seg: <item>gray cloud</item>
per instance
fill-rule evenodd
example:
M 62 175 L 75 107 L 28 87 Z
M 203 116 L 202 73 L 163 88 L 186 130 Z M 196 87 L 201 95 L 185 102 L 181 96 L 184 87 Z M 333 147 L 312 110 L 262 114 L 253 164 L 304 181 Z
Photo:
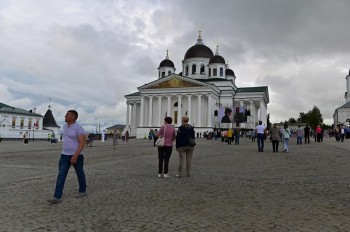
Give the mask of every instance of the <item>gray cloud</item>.
M 201 29 L 204 43 L 213 50 L 219 45 L 219 51 L 237 75 L 237 83 L 238 87 L 261 85 L 269 85 L 270 101 L 268 109 L 273 120 L 278 121 L 298 116 L 299 112 L 310 110 L 314 105 L 318 106 L 329 124 L 334 110 L 340 103 L 340 97 L 345 91 L 345 76 L 348 72 L 350 57 L 348 42 L 349 34 L 347 19 L 350 2 L 345 0 L 329 1 L 324 0 L 296 1 L 265 0 L 257 1 L 223 1 L 215 2 L 207 0 L 199 1 L 107 1 L 97 2 L 92 0 L 68 2 L 56 1 L 45 2 L 13 0 L 0 2 L 0 101 L 27 109 L 37 107 L 43 114 L 47 111 L 48 99 L 52 98 L 53 112 L 63 122 L 64 112 L 70 108 L 80 109 L 80 120 L 91 130 L 95 128 L 97 122 L 106 126 L 118 123 L 124 123 L 126 108 L 124 95 L 137 91 L 137 87 L 156 79 L 158 65 L 165 56 L 165 51 L 169 48 L 169 54 L 177 69 L 177 73 L 181 72 L 181 62 L 187 49 L 195 44 L 198 34 Z

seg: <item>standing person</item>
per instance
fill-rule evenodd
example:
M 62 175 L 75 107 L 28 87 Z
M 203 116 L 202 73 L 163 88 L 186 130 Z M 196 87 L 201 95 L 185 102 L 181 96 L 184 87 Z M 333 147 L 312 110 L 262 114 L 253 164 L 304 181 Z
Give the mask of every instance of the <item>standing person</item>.
M 25 145 L 28 145 L 28 136 L 29 138 L 27 130 L 23 135 L 23 140 Z
M 114 130 L 113 137 L 113 149 L 116 149 L 116 145 L 118 144 L 118 137 L 119 135 L 117 131 L 118 130 Z
M 276 122 L 271 129 L 270 132 L 271 140 L 272 142 L 273 152 L 278 152 L 279 143 L 280 139 L 280 132 L 279 128 L 277 128 Z
M 189 145 L 188 137 L 195 139 L 195 132 L 193 127 L 189 124 L 188 125 L 189 119 L 189 117 L 183 115 L 182 120 L 182 125 L 178 128 L 178 132 L 176 136 L 176 149 L 179 153 L 179 168 L 177 177 L 182 178 L 183 174 L 184 163 L 186 159 L 186 173 L 187 177 L 190 177 L 191 173 L 191 165 L 194 147 Z
M 156 128 L 153 132 L 153 133 L 154 147 L 156 142 L 158 138 L 157 136 L 158 132 L 158 131 Z
M 321 125 L 317 125 L 315 132 L 316 133 L 317 141 L 317 142 L 321 142 L 321 134 L 322 130 L 320 126 Z
M 310 142 L 310 128 L 307 123 L 304 129 L 304 132 L 305 144 L 309 144 Z
M 227 132 L 227 141 L 230 146 L 231 144 L 233 135 L 233 131 L 232 128 L 229 128 Z
M 252 142 L 255 142 L 256 135 L 256 131 L 254 130 L 252 130 L 251 133 Z
M 84 161 L 84 157 L 82 152 L 84 147 L 85 139 L 85 132 L 83 128 L 76 122 L 78 115 L 77 111 L 73 110 L 69 110 L 65 116 L 65 122 L 68 123 L 63 126 L 63 146 L 59 163 L 59 172 L 57 178 L 55 191 L 53 199 L 48 199 L 47 201 L 53 204 L 57 204 L 62 202 L 61 198 L 63 193 L 64 186 L 67 175 L 71 165 L 73 165 L 78 179 L 79 185 L 79 191 L 75 198 L 78 198 L 86 196 L 86 182 L 85 175 L 83 167 Z
M 282 152 L 288 152 L 289 146 L 289 140 L 291 132 L 290 131 L 288 128 L 288 125 L 286 124 L 285 123 L 283 132 L 284 144 L 284 151 Z
M 296 130 L 297 140 L 297 145 L 300 145 L 298 144 L 302 145 L 302 141 L 303 133 L 304 132 L 303 127 L 302 129 L 300 125 L 299 124 L 297 131 Z
M 125 141 L 128 142 L 129 138 L 129 133 L 130 132 L 126 131 L 125 136 Z
M 92 147 L 94 139 L 94 133 L 90 133 L 89 136 L 89 147 Z
M 264 152 L 264 148 L 265 132 L 265 128 L 263 124 L 262 126 L 262 121 L 259 121 L 259 125 L 256 128 L 257 137 L 258 151 L 260 152 Z
M 164 179 L 170 177 L 168 173 L 168 168 L 169 162 L 172 152 L 173 145 L 173 141 L 175 140 L 176 133 L 175 128 L 171 125 L 172 121 L 172 117 L 168 117 L 164 118 L 164 125 L 162 126 L 157 134 L 157 137 L 164 137 L 164 146 L 162 147 L 158 147 L 158 156 L 159 164 L 158 175 L 159 179 L 163 175 Z M 163 165 L 164 167 L 164 175 L 163 172 Z
M 340 136 L 341 142 L 344 142 L 345 132 L 344 126 L 341 126 L 340 131 Z
M 241 132 L 239 128 L 235 128 L 234 131 L 234 135 L 235 145 L 239 145 L 240 143 L 240 132 Z

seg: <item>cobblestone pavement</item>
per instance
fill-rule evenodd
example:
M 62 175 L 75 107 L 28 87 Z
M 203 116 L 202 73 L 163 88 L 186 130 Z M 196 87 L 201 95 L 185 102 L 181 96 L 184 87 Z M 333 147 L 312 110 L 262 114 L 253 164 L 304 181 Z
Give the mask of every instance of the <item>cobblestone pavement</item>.
M 338 144 L 334 139 L 327 139 L 321 144 L 296 145 L 296 139 L 292 139 L 289 153 L 272 153 L 271 143 L 266 141 L 264 153 L 258 153 L 256 144 L 246 139 L 241 139 L 241 145 L 228 145 L 220 142 L 198 139 L 198 145 L 194 151 L 192 177 L 177 179 L 178 154 L 174 150 L 170 162 L 169 173 L 171 177 L 166 179 L 157 177 L 157 151 L 150 140 L 132 140 L 128 143 L 120 142 L 116 150 L 112 150 L 111 139 L 105 142 L 95 141 L 94 147 L 85 147 L 85 168 L 88 185 L 88 196 L 80 199 L 74 198 L 78 187 L 74 169 L 71 169 L 67 178 L 62 204 L 50 205 L 45 201 L 53 195 L 57 170 L 57 163 L 62 145 L 36 141 L 25 147 L 21 142 L 7 141 L 0 143 L 0 231 L 166 231 L 350 231 L 350 139 Z

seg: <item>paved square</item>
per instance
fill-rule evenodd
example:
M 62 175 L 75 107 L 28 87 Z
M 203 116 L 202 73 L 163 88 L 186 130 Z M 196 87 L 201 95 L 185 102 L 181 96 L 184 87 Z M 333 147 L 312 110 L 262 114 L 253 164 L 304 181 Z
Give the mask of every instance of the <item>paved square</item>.
M 314 143 L 298 146 L 295 138 L 291 139 L 289 153 L 272 153 L 271 142 L 265 142 L 265 153 L 257 153 L 257 144 L 243 138 L 240 145 L 229 145 L 220 142 L 198 139 L 193 158 L 192 177 L 177 179 L 178 155 L 174 149 L 170 162 L 169 173 L 171 177 L 167 179 L 157 177 L 157 151 L 150 140 L 132 140 L 128 143 L 120 142 L 116 150 L 112 149 L 111 139 L 103 143 L 95 140 L 93 148 L 85 147 L 85 169 L 88 185 L 88 196 L 78 199 L 74 197 L 78 188 L 77 180 L 72 167 L 69 173 L 64 190 L 63 203 L 56 205 L 49 205 L 46 201 L 53 193 L 62 143 L 52 144 L 42 141 L 36 141 L 25 147 L 20 140 L 0 142 L 0 186 L 1 190 L 0 205 L 0 231 L 350 231 L 350 141 L 346 140 L 342 143 L 336 143 L 334 139 L 327 139 L 321 144 Z

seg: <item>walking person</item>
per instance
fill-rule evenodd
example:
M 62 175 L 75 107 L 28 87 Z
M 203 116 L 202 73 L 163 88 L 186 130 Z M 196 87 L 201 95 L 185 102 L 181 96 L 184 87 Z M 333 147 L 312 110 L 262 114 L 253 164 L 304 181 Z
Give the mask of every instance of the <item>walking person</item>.
M 297 131 L 296 130 L 297 140 L 297 145 L 300 145 L 298 144 L 302 145 L 303 131 L 304 133 L 303 127 L 302 129 L 300 125 L 299 124 Z
M 305 144 L 309 144 L 310 142 L 310 128 L 307 123 L 304 129 L 304 132 Z
M 116 145 L 118 144 L 118 137 L 119 135 L 117 131 L 118 130 L 114 130 L 113 137 L 113 149 L 116 149 Z
M 288 125 L 286 124 L 285 123 L 283 132 L 284 144 L 284 151 L 282 152 L 288 152 L 289 150 L 289 140 L 291 133 L 289 129 L 288 130 Z
M 84 147 L 85 139 L 85 132 L 83 128 L 76 122 L 78 115 L 77 111 L 73 110 L 69 110 L 65 116 L 65 122 L 68 123 L 63 126 L 63 146 L 59 163 L 59 171 L 56 182 L 56 186 L 54 195 L 52 199 L 48 199 L 47 201 L 53 204 L 57 204 L 62 202 L 61 198 L 63 193 L 64 186 L 67 175 L 71 165 L 73 165 L 78 179 L 79 187 L 78 193 L 75 198 L 78 198 L 86 196 L 86 180 L 84 170 L 83 168 L 84 164 L 84 157 L 82 152 Z
M 260 152 L 264 152 L 264 148 L 265 132 L 265 127 L 266 126 L 262 125 L 262 121 L 259 121 L 259 125 L 256 128 L 257 137 L 258 151 Z
M 183 116 L 182 119 L 182 124 L 178 129 L 178 131 L 176 137 L 176 149 L 179 153 L 179 168 L 177 177 L 181 178 L 182 177 L 184 173 L 183 172 L 185 162 L 186 160 L 186 176 L 190 178 L 191 172 L 191 166 L 194 147 L 189 145 L 189 139 L 188 137 L 195 139 L 195 132 L 193 127 L 189 124 L 188 125 L 189 119 L 187 116 Z
M 278 152 L 278 150 L 280 139 L 280 132 L 279 128 L 277 128 L 276 122 L 271 129 L 270 132 L 270 136 L 272 137 L 270 137 L 272 142 L 273 152 Z
M 163 175 L 163 177 L 166 178 L 170 177 L 168 173 L 168 169 L 170 157 L 171 157 L 173 146 L 173 142 L 175 139 L 176 133 L 175 128 L 171 125 L 172 121 L 172 117 L 168 117 L 164 118 L 164 125 L 162 126 L 157 134 L 157 138 L 164 137 L 164 146 L 160 147 L 158 147 L 158 159 L 159 163 L 158 168 L 158 176 L 160 179 Z

